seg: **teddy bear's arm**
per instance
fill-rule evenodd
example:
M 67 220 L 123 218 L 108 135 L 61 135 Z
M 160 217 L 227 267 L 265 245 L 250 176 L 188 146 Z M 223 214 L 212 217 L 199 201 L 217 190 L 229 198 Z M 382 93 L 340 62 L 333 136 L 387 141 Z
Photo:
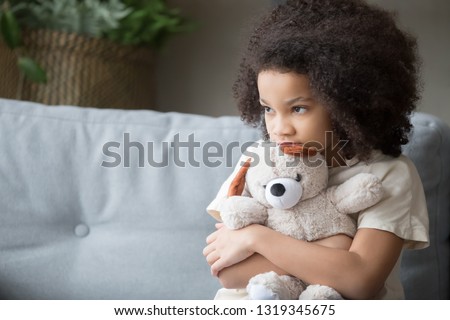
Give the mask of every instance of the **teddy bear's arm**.
M 239 196 L 234 196 L 228 198 L 223 201 L 220 207 L 220 215 L 223 222 L 228 228 L 233 229 L 238 229 L 242 228 L 251 224 L 264 224 L 267 218 L 267 208 L 260 203 L 255 199 L 251 197 Z
M 373 174 L 365 173 L 361 173 L 354 176 L 340 185 L 331 187 L 327 189 L 327 197 L 334 205 L 339 212 L 346 214 L 355 213 L 370 207 L 379 202 L 382 198 L 384 193 L 381 181 Z

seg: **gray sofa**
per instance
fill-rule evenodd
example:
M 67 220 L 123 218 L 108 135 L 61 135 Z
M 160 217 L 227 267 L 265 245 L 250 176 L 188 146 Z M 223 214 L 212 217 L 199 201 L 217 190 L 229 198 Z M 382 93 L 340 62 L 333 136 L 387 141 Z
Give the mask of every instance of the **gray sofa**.
M 64 106 L 50 107 L 32 103 L 0 99 L 0 299 L 211 299 L 219 287 L 218 281 L 210 276 L 209 269 L 202 255 L 205 238 L 214 228 L 214 220 L 205 213 L 205 208 L 233 167 L 246 143 L 259 138 L 259 132 L 243 125 L 237 117 L 214 118 L 196 115 L 147 111 L 104 110 Z M 408 299 L 449 299 L 449 274 L 450 157 L 449 128 L 437 118 L 419 113 L 413 117 L 415 128 L 412 141 L 404 150 L 416 164 L 424 182 L 430 215 L 431 246 L 424 250 L 404 253 L 402 275 Z

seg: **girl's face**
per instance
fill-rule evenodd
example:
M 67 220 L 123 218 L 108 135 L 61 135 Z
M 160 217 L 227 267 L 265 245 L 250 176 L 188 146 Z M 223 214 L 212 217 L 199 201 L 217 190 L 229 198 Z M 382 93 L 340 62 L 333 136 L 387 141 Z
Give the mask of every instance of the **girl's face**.
M 283 73 L 275 70 L 266 70 L 259 73 L 258 78 L 258 87 L 261 105 L 265 110 L 265 121 L 268 133 L 271 141 L 277 143 L 307 143 L 320 149 L 327 149 L 331 144 L 330 134 L 326 139 L 326 132 L 332 132 L 331 120 L 328 113 L 324 106 L 319 103 L 312 94 L 307 76 L 292 72 Z

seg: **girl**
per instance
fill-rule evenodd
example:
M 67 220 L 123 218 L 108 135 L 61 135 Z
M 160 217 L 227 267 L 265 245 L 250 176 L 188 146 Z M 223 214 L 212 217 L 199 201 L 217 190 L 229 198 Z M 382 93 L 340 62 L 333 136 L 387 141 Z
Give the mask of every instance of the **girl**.
M 357 173 L 364 172 L 375 174 L 382 181 L 385 192 L 383 200 L 374 206 L 359 213 L 357 220 L 358 230 L 353 240 L 342 234 L 315 242 L 295 240 L 261 225 L 253 225 L 233 231 L 218 223 L 217 230 L 208 237 L 204 253 L 213 275 L 217 276 L 225 288 L 218 291 L 217 299 L 245 298 L 245 288 L 249 279 L 256 274 L 269 271 L 292 275 L 307 282 L 331 286 L 348 299 L 367 299 L 371 298 L 400 299 L 404 297 L 399 275 L 402 248 L 418 249 L 428 247 L 428 217 L 422 184 L 415 168 L 411 161 L 401 154 L 401 146 L 407 143 L 411 126 L 409 117 L 418 99 L 416 45 L 415 40 L 397 28 L 392 14 L 357 0 L 289 0 L 264 17 L 254 30 L 233 89 L 242 117 L 247 123 L 261 127 L 265 139 L 277 143 L 317 143 L 323 146 L 329 168 L 329 186 L 339 184 Z M 208 212 L 212 213 L 219 211 L 218 204 L 224 197 L 236 170 L 223 185 L 216 198 L 208 207 Z

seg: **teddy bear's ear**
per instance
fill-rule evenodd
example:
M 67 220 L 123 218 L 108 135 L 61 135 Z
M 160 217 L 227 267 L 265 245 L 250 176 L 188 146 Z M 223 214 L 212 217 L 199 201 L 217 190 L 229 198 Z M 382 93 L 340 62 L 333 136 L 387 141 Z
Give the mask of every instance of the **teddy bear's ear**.
M 289 144 L 281 144 L 280 147 L 281 151 L 285 154 L 298 157 L 303 156 L 315 156 L 317 153 L 319 151 L 315 148 L 311 147 L 307 147 L 301 144 L 287 143 Z
M 251 158 L 249 158 L 242 166 L 233 180 L 230 185 L 227 196 L 229 197 L 234 196 L 238 196 L 242 195 L 245 185 L 245 177 L 249 167 L 250 167 L 251 162 Z

